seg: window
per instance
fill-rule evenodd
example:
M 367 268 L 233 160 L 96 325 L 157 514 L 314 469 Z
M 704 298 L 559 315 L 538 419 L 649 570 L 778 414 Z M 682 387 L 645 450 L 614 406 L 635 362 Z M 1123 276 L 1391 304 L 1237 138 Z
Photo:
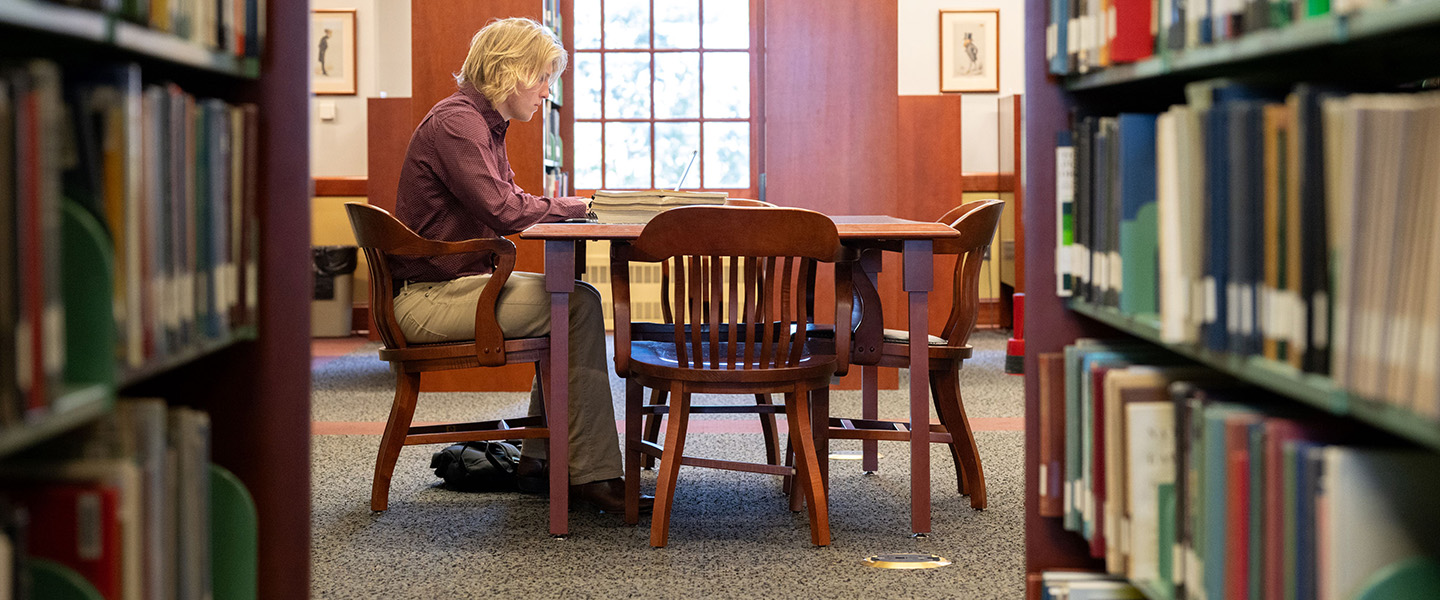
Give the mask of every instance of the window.
M 731 0 L 574 0 L 574 109 L 575 187 L 583 189 L 644 189 L 676 187 L 694 156 L 694 165 L 684 179 L 685 189 L 735 190 L 746 195 L 754 188 L 758 120 L 752 106 L 756 96 L 751 87 L 754 69 L 750 3 Z

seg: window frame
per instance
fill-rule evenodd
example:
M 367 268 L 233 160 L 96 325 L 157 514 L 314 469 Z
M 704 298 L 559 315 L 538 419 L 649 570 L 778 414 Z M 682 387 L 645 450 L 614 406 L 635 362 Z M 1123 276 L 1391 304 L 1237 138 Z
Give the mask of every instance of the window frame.
M 655 48 L 655 0 L 649 0 L 649 48 L 604 48 L 605 21 L 603 16 L 607 0 L 597 0 L 601 6 L 600 48 L 589 49 L 571 48 L 571 65 L 577 65 L 581 54 L 592 54 L 598 57 L 599 79 L 601 100 L 600 115 L 596 118 L 580 118 L 575 115 L 573 106 L 567 111 L 575 125 L 583 123 L 597 123 L 603 133 L 606 122 L 648 123 L 651 154 L 649 177 L 652 184 L 658 184 L 655 178 L 656 156 L 654 150 L 656 146 L 655 123 L 697 123 L 700 128 L 700 155 L 686 180 L 696 185 L 686 185 L 684 189 L 725 192 L 734 197 L 759 198 L 761 187 L 760 177 L 763 172 L 763 148 L 762 127 L 764 111 L 763 102 L 763 17 L 760 0 L 747 0 L 746 5 L 750 11 L 748 48 L 707 49 L 703 47 L 703 26 L 699 48 Z M 699 90 L 703 104 L 705 53 L 743 52 L 748 54 L 751 77 L 749 88 L 750 116 L 746 118 L 721 118 L 705 117 L 702 110 L 700 116 L 692 118 L 656 118 L 655 113 L 655 84 L 654 55 L 672 53 L 700 53 Z M 713 122 L 748 123 L 750 145 L 749 186 L 741 188 L 701 187 L 705 170 L 704 125 Z M 650 56 L 650 116 L 646 118 L 610 118 L 605 115 L 606 87 L 605 54 L 644 54 Z M 605 186 L 606 159 L 604 137 L 597 140 L 601 174 L 602 189 L 647 189 L 628 187 Z M 575 193 L 584 196 L 592 195 L 595 189 L 576 187 Z M 703 24 L 705 1 L 699 0 L 700 19 Z M 577 148 L 582 141 L 577 138 L 571 145 Z M 578 179 L 572 166 L 572 177 Z

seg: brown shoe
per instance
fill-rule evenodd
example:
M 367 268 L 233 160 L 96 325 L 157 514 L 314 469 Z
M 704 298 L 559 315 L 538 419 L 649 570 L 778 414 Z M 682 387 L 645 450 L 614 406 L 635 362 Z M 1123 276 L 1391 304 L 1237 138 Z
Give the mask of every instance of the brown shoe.
M 625 482 L 623 478 L 615 478 L 570 486 L 570 492 L 572 499 L 589 504 L 607 513 L 618 514 L 623 514 L 625 510 Z M 652 512 L 654 503 L 653 496 L 641 494 L 639 501 L 639 513 L 646 514 Z

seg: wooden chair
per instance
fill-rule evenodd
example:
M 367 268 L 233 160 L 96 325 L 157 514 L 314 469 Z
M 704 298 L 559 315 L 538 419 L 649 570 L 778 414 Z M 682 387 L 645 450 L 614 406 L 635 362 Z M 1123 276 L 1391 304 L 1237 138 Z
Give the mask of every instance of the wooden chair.
M 948 444 L 956 468 L 959 492 L 970 496 L 972 508 L 983 509 L 986 505 L 986 493 L 982 464 L 960 393 L 958 373 L 963 361 L 973 355 L 968 340 L 978 319 L 980 269 L 1002 214 L 1004 202 L 999 200 L 983 200 L 964 204 L 948 212 L 938 221 L 950 224 L 961 233 L 960 237 L 935 241 L 934 254 L 957 254 L 953 281 L 951 311 L 940 336 L 929 336 L 929 379 L 932 396 L 941 424 L 931 426 L 930 442 Z M 909 422 L 858 418 L 828 417 L 829 426 L 817 441 L 817 452 L 828 453 L 828 439 L 909 441 L 910 428 Z M 879 367 L 909 368 L 909 335 L 905 330 L 884 330 L 880 345 Z M 865 276 L 854 279 L 860 306 L 879 303 L 878 293 Z M 867 415 L 877 414 L 873 395 L 866 394 L 863 412 Z
M 633 322 L 631 328 L 633 341 L 673 341 L 674 312 L 670 298 L 672 260 L 661 261 L 660 302 L 663 322 Z M 774 413 L 759 413 L 759 417 L 768 463 L 778 465 L 782 463 L 776 420 Z M 644 439 L 651 442 L 658 441 L 662 423 L 661 415 L 647 415 L 643 421 Z M 774 204 L 760 200 L 741 198 L 726 198 L 725 206 L 777 208 Z M 663 388 L 654 388 L 651 393 L 650 405 L 661 406 L 667 404 L 668 390 Z M 756 405 L 771 405 L 769 394 L 755 394 Z M 654 468 L 656 457 L 645 454 L 642 465 L 645 470 Z
M 612 245 L 612 291 L 614 295 L 617 374 L 627 379 L 626 440 L 626 521 L 638 523 L 640 455 L 660 456 L 655 509 L 652 517 L 651 546 L 665 546 L 679 466 L 684 465 L 794 476 L 808 501 L 812 543 L 822 546 L 830 544 L 827 504 L 811 427 L 810 394 L 825 397 L 831 376 L 846 372 L 849 351 L 817 356 L 809 347 L 806 324 L 811 318 L 806 304 L 817 263 L 845 260 L 833 222 L 819 213 L 796 209 L 709 206 L 673 209 L 654 218 L 633 243 Z M 784 409 L 797 458 L 795 467 L 684 456 L 684 443 L 691 413 L 745 413 L 772 414 Z M 675 312 L 669 341 L 632 341 L 629 308 L 629 262 L 657 262 L 676 257 L 672 297 Z M 713 406 L 691 405 L 692 393 L 719 394 L 785 394 L 784 408 L 770 404 Z M 836 277 L 837 331 L 843 332 L 841 348 L 848 348 L 852 295 L 849 277 Z M 664 447 L 641 437 L 642 416 L 668 414 Z M 669 406 L 643 405 L 643 387 L 669 390 Z M 849 265 L 837 262 L 837 269 L 848 273 Z
M 371 507 L 373 511 L 386 511 L 392 474 L 401 448 L 407 445 L 524 439 L 549 439 L 551 433 L 544 415 L 480 422 L 411 426 L 423 372 L 534 362 L 541 382 L 549 381 L 549 337 L 504 339 L 496 319 L 496 299 L 515 266 L 515 244 L 503 238 L 475 239 L 459 242 L 433 241 L 419 236 L 383 209 L 361 203 L 345 204 L 359 246 L 363 249 L 369 267 L 373 321 L 384 345 L 378 358 L 392 363 L 396 374 L 396 393 L 379 449 L 372 486 Z M 396 319 L 393 302 L 395 287 L 388 260 L 392 256 L 433 256 L 482 253 L 490 254 L 494 273 L 477 300 L 474 341 L 419 344 L 407 342 Z M 563 456 L 551 456 L 551 470 L 563 476 L 550 478 L 551 498 L 564 498 L 568 458 Z

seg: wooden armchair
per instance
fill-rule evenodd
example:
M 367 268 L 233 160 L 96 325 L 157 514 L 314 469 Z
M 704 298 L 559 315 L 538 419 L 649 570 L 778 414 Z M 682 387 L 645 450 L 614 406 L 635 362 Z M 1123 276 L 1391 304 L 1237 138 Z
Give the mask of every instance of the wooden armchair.
M 660 286 L 662 322 L 635 322 L 631 323 L 632 341 L 673 341 L 674 310 L 670 297 L 672 263 L 675 259 L 660 262 L 661 271 Z M 759 413 L 759 417 L 768 463 L 778 465 L 782 463 L 775 413 Z M 643 423 L 644 439 L 651 442 L 658 441 L 662 422 L 661 415 L 646 415 Z M 777 208 L 774 204 L 759 200 L 740 198 L 726 198 L 725 206 Z M 668 390 L 664 388 L 654 388 L 651 393 L 651 405 L 661 406 L 667 404 Z M 755 394 L 756 405 L 771 405 L 769 394 Z M 645 469 L 653 469 L 656 459 L 653 455 L 644 455 L 642 464 Z
M 639 471 L 641 454 L 661 457 L 651 532 L 651 546 L 665 546 L 679 466 L 683 465 L 795 476 L 808 502 L 812 543 L 824 546 L 830 541 L 826 498 L 811 425 L 810 394 L 826 395 L 831 376 L 846 372 L 849 350 L 820 356 L 810 350 L 806 324 L 811 319 L 806 300 L 813 285 L 817 262 L 833 262 L 846 256 L 832 221 L 816 212 L 794 209 L 711 206 L 673 209 L 652 219 L 635 243 L 612 245 L 612 288 L 615 310 L 616 371 L 627 380 L 626 415 L 626 521 L 638 522 Z M 691 413 L 752 413 L 772 415 L 784 409 L 797 458 L 795 467 L 684 456 L 684 443 Z M 629 310 L 629 262 L 657 262 L 676 257 L 672 297 L 674 312 L 669 340 L 632 340 Z M 785 394 L 784 407 L 767 404 L 712 406 L 691 405 L 692 393 L 721 394 Z M 836 277 L 837 328 L 848 350 L 852 296 L 849 277 Z M 668 414 L 664 447 L 642 437 L 642 416 Z M 669 390 L 670 405 L 643 405 L 643 387 Z
M 960 237 L 935 241 L 933 253 L 957 255 L 953 281 L 950 313 L 940 336 L 930 336 L 928 342 L 930 390 L 941 424 L 931 426 L 930 442 L 948 444 L 956 468 L 959 492 L 970 496 L 972 508 L 982 509 L 987 505 L 983 471 L 975 440 L 965 412 L 959 386 L 958 373 L 963 361 L 973 354 L 968 341 L 978 319 L 980 270 L 1002 213 L 1004 202 L 999 200 L 983 200 L 964 204 L 950 211 L 938 220 L 958 229 Z M 862 411 L 868 418 L 829 417 L 829 426 L 817 441 L 817 451 L 828 452 L 828 439 L 909 441 L 910 426 L 907 421 L 879 420 L 870 416 L 877 414 L 873 395 L 867 395 Z M 906 331 L 884 330 L 880 345 L 878 367 L 909 368 L 909 337 Z M 854 281 L 860 305 L 879 304 L 879 295 L 866 277 L 857 277 Z
M 549 381 L 549 337 L 505 339 L 495 317 L 498 294 L 515 267 L 514 243 L 502 238 L 446 242 L 422 238 L 381 208 L 361 203 L 346 203 L 346 209 L 359 245 L 366 255 L 370 276 L 373 322 L 385 346 L 379 350 L 379 359 L 393 363 L 396 376 L 396 393 L 379 449 L 372 486 L 371 507 L 373 511 L 386 511 L 392 473 L 401 448 L 406 445 L 524 439 L 549 439 L 551 432 L 544 415 L 480 422 L 419 426 L 411 426 L 423 372 L 534 362 L 541 382 Z M 489 253 L 495 271 L 477 301 L 474 341 L 416 344 L 407 342 L 396 319 L 393 303 L 395 287 L 388 260 L 392 256 L 435 256 L 468 253 Z M 551 456 L 550 492 L 552 500 L 567 498 L 567 456 Z M 552 510 L 552 530 L 556 529 L 554 521 L 556 511 Z M 568 431 L 562 423 L 560 435 Z

